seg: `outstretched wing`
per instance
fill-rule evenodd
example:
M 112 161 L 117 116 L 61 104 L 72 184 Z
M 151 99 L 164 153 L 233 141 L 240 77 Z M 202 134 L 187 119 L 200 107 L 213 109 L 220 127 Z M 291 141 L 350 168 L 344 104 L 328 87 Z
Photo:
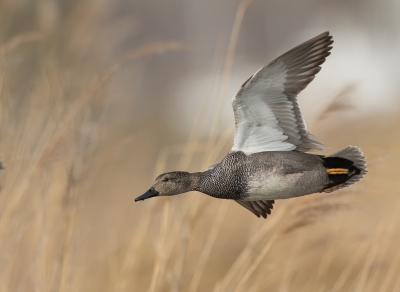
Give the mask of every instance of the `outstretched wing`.
M 327 147 L 307 131 L 305 122 L 302 117 L 297 99 L 297 95 L 312 81 L 321 68 L 320 66 L 330 54 L 332 39 L 328 31 L 290 50 L 259 70 L 244 83 L 232 102 L 235 118 L 236 129 L 232 151 L 242 151 L 246 153 L 253 153 L 267 151 L 287 151 L 296 150 L 305 152 L 313 150 L 320 150 Z
M 249 210 L 258 217 L 262 216 L 263 218 L 267 218 L 267 215 L 270 215 L 273 208 L 274 200 L 246 201 L 237 200 L 235 201 L 244 207 Z

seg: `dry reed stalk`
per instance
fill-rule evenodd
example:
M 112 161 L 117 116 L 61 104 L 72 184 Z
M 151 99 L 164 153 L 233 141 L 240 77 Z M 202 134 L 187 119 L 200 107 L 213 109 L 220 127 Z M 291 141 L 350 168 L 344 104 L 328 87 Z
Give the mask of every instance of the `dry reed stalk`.
M 214 158 L 218 157 L 222 152 L 228 144 L 228 143 L 232 143 L 231 137 L 234 132 L 235 128 L 232 124 L 230 127 L 229 127 L 224 131 L 219 139 L 217 139 L 214 148 L 213 153 L 215 157 Z M 207 167 L 212 162 L 205 160 L 204 161 L 203 166 L 202 164 L 203 169 Z
M 42 254 L 45 249 L 46 242 L 46 238 L 45 237 L 41 237 L 37 245 L 37 247 L 32 258 L 29 271 L 24 278 L 21 279 L 19 287 L 17 291 L 18 292 L 20 292 L 28 289 L 27 287 L 27 283 L 30 276 L 34 274 L 40 264 L 38 263 Z M 39 228 L 40 228 L 38 233 L 43 235 L 45 228 L 45 219 L 44 212 L 41 212 L 41 223 Z M 45 199 L 42 205 L 41 203 L 40 210 L 38 207 L 37 211 L 41 211 L 46 208 L 45 204 L 48 204 Z M 48 199 L 48 195 L 49 190 L 47 189 L 43 189 L 42 192 L 43 192 L 42 196 L 45 198 L 47 197 Z M 39 290 L 40 285 L 36 282 L 37 280 L 36 278 L 35 285 L 36 290 Z M 46 282 L 45 279 L 42 283 Z
M 35 170 L 35 165 L 29 163 L 26 168 L 17 179 L 14 180 L 14 184 L 8 184 L 5 186 L 8 193 L 13 193 L 13 197 L 9 196 L 5 197 L 5 201 L 3 206 L 8 206 L 3 211 L 0 218 L 0 233 L 5 230 L 3 224 L 7 224 L 3 218 L 11 218 L 17 213 L 18 209 L 21 204 L 23 197 L 28 188 L 31 179 L 35 178 L 36 175 Z M 31 161 L 35 162 L 40 159 L 41 149 L 40 151 L 41 145 L 46 142 L 43 142 L 51 137 L 51 133 L 45 129 L 43 132 L 41 141 L 38 141 L 39 146 L 31 153 Z
M 187 154 L 182 155 L 177 165 L 178 169 L 186 169 L 189 165 L 190 161 L 192 160 L 194 151 L 197 151 L 200 142 L 201 132 L 206 120 L 204 117 L 208 111 L 212 108 L 212 99 L 214 96 L 213 92 L 216 90 L 219 79 L 219 75 L 215 73 L 217 73 L 221 65 L 218 58 L 218 53 L 221 49 L 222 45 L 218 45 L 215 52 L 212 64 L 211 73 L 217 75 L 211 80 L 213 80 L 212 84 L 206 92 L 204 101 L 202 105 L 199 113 L 196 117 L 193 130 L 190 133 L 184 150 Z
M 138 230 L 136 230 L 135 234 L 132 238 L 131 244 L 129 244 L 129 247 L 119 275 L 116 282 L 116 291 L 125 291 L 127 285 L 130 278 L 130 273 L 135 267 L 138 263 L 137 259 L 140 248 L 142 244 L 151 221 L 151 216 L 147 214 L 142 220 Z M 154 170 L 154 176 L 164 171 L 167 163 L 168 157 L 170 154 L 170 147 L 165 147 L 161 149 L 156 160 L 156 164 Z M 153 270 L 153 276 L 151 280 L 150 286 L 151 290 L 156 288 L 151 285 L 156 285 L 156 278 L 159 271 L 159 266 L 156 267 L 156 265 Z M 147 212 L 143 213 L 151 214 L 154 210 L 154 208 L 157 203 L 156 201 L 150 200 Z M 162 228 L 166 228 L 165 226 L 166 222 L 162 222 Z M 166 209 L 165 209 L 167 205 L 164 205 L 164 217 L 165 215 Z M 158 265 L 159 265 L 161 261 L 160 256 L 158 260 Z M 162 235 L 159 236 L 162 238 Z
M 354 291 L 358 292 L 361 291 L 365 291 L 367 282 L 371 272 L 372 266 L 377 254 L 379 246 L 379 242 L 381 241 L 381 236 L 383 236 L 385 228 L 384 224 L 387 223 L 388 217 L 386 217 L 385 220 L 382 220 L 377 229 L 377 233 L 373 240 L 369 249 L 368 255 L 365 261 L 359 277 L 358 282 L 354 283 L 356 284 Z
M 190 230 L 188 224 L 183 224 L 183 228 L 180 231 L 180 239 L 181 239 L 179 248 L 178 249 L 179 251 L 182 247 L 182 251 L 177 254 L 176 264 L 175 265 L 172 272 L 173 272 L 173 276 L 170 281 L 170 285 L 171 291 L 181 291 L 182 289 L 183 282 L 182 280 L 182 276 L 184 272 L 184 262 L 187 257 L 188 253 L 188 248 L 190 241 Z
M 279 287 L 279 292 L 285 292 L 290 291 L 289 288 L 290 281 L 292 276 L 293 276 L 293 271 L 296 267 L 297 266 L 294 262 L 294 260 L 296 256 L 301 250 L 304 244 L 305 238 L 301 233 L 298 233 L 292 245 L 287 258 L 286 259 L 287 262 L 283 271 Z
M 248 262 L 255 246 L 259 244 L 266 235 L 271 230 L 283 220 L 287 206 L 284 205 L 279 209 L 280 211 L 275 212 L 273 218 L 269 219 L 269 223 L 262 226 L 257 232 L 248 242 L 239 255 L 238 255 L 223 279 L 214 287 L 214 292 L 223 291 L 227 291 L 229 285 L 232 281 L 235 275 L 239 274 L 240 269 L 244 269 L 248 268 L 243 265 Z
M 131 273 L 135 267 L 138 263 L 137 259 L 139 258 L 139 252 L 142 245 L 151 221 L 151 216 L 143 216 L 143 217 L 138 228 L 132 236 L 131 241 L 129 244 L 129 247 L 124 258 L 119 274 L 116 279 L 115 286 L 115 291 L 121 292 L 126 291 L 126 288 L 131 277 Z M 153 201 L 148 208 L 149 210 L 146 212 L 150 213 L 154 208 L 155 202 Z
M 0 55 L 2 59 L 4 58 L 6 54 L 13 50 L 20 45 L 29 42 L 39 41 L 44 39 L 45 37 L 46 36 L 39 31 L 31 31 L 33 32 L 28 32 L 19 34 L 13 37 L 5 43 L 0 46 Z
M 54 291 L 70 291 L 70 275 L 68 274 L 71 270 L 72 245 L 75 222 L 76 218 L 77 206 L 76 202 L 78 194 L 74 193 L 73 186 L 74 185 L 73 180 L 72 167 L 69 174 L 66 192 L 65 196 L 66 196 L 68 201 L 67 205 L 68 205 L 66 212 L 67 212 L 65 220 L 66 227 L 66 234 L 62 243 L 62 250 L 60 260 L 60 266 L 58 280 L 55 284 Z
M 321 113 L 318 117 L 317 120 L 318 121 L 322 120 L 331 114 L 339 111 L 343 111 L 347 110 L 354 109 L 354 105 L 351 104 L 351 100 L 350 96 L 357 90 L 358 84 L 356 83 L 350 83 L 342 88 L 340 92 L 334 97 L 325 109 Z
M 337 292 L 343 291 L 343 287 L 348 279 L 350 278 L 352 272 L 356 270 L 357 269 L 357 265 L 362 259 L 364 255 L 368 250 L 368 242 L 363 242 L 359 247 L 352 255 L 352 256 L 348 261 L 346 265 L 335 282 L 332 288 L 332 292 L 338 291 Z
M 252 283 L 252 286 L 246 291 L 251 292 L 255 292 L 260 290 L 260 286 L 258 282 L 259 281 L 254 281 L 256 282 Z
M 205 244 L 203 248 L 196 264 L 195 264 L 197 268 L 196 272 L 193 277 L 189 286 L 189 292 L 193 292 L 197 291 L 198 286 L 204 270 L 207 261 L 214 243 L 217 236 L 223 220 L 225 216 L 228 205 L 226 202 L 221 204 L 216 217 L 212 228 L 208 236 Z
M 319 203 L 317 199 L 311 199 L 303 205 L 307 206 L 300 206 L 293 212 L 291 216 L 294 220 L 288 220 L 285 222 L 290 222 L 285 226 L 284 226 L 281 232 L 284 233 L 289 233 L 299 228 L 307 226 L 321 221 L 322 219 L 335 214 L 339 210 L 346 208 L 347 204 L 339 202 L 325 202 L 325 198 L 321 196 Z
M 193 206 L 199 205 L 201 198 L 196 196 L 193 200 L 188 200 L 179 203 L 179 209 L 182 215 L 173 219 L 175 219 L 172 224 L 176 226 L 170 226 L 169 228 L 174 230 L 176 234 L 170 233 L 169 243 L 171 247 L 176 246 L 179 252 L 178 258 L 175 262 L 174 272 L 170 272 L 170 278 L 171 286 L 177 287 L 181 286 L 181 281 L 178 277 L 182 272 L 184 260 L 186 259 L 190 232 L 193 228 L 194 222 L 199 218 L 195 214 L 191 217 Z M 171 253 L 166 254 L 168 255 L 163 255 L 168 259 L 166 262 L 170 260 Z M 180 239 L 179 246 L 174 242 Z M 197 207 L 196 210 L 200 210 Z
M 239 5 L 237 9 L 230 37 L 226 56 L 222 75 L 221 88 L 217 108 L 217 113 L 221 113 L 224 106 L 226 93 L 230 78 L 231 72 L 239 34 L 243 19 L 247 8 L 254 0 L 242 0 Z M 207 148 L 206 146 L 205 152 L 209 154 L 207 161 L 209 163 L 213 162 L 214 155 L 213 157 L 212 147 L 214 147 L 217 136 L 218 130 L 218 126 L 220 123 L 220 115 L 217 115 L 212 124 L 209 138 Z
M 381 285 L 377 291 L 380 292 L 390 291 L 389 289 L 390 285 L 395 279 L 396 271 L 398 271 L 400 267 L 400 249 L 397 249 L 396 254 L 391 258 L 391 262 L 388 271 L 385 276 L 381 282 Z M 398 291 L 395 289 L 391 290 L 394 291 Z M 395 282 L 393 286 L 396 286 Z
M 337 224 L 333 229 L 334 238 L 332 242 L 331 244 L 330 242 L 329 248 L 324 254 L 322 258 L 319 266 L 317 269 L 317 274 L 315 278 L 316 279 L 311 279 L 315 277 L 310 277 L 310 281 L 312 280 L 316 283 L 322 282 L 321 283 L 321 287 L 317 290 L 321 291 L 325 291 L 327 290 L 326 283 L 326 279 L 330 271 L 329 268 L 335 255 L 336 255 L 337 250 L 340 240 L 340 236 L 339 236 L 342 232 L 344 228 L 343 223 L 343 219 L 340 219 Z
M 394 241 L 394 237 L 395 233 L 397 230 L 397 226 L 399 221 L 400 207 L 400 201 L 398 201 L 394 206 L 393 217 L 392 215 L 391 219 L 386 228 L 386 234 L 383 235 L 379 244 L 379 250 L 383 252 L 383 256 L 380 257 L 385 258 L 390 258 L 390 255 L 385 256 L 387 253 L 388 248 L 389 250 L 390 243 Z M 375 287 L 377 282 L 380 275 L 381 274 L 377 273 L 376 272 L 375 277 L 369 280 L 369 284 L 366 291 L 368 290 L 373 291 L 378 291 L 378 287 Z M 383 287 L 386 284 L 384 279 L 380 284 L 379 287 Z M 388 277 L 387 282 L 390 283 L 391 281 L 390 277 Z M 389 269 L 385 277 L 391 272 L 390 269 Z
M 45 128 L 42 130 L 42 134 L 38 138 L 36 146 L 33 151 L 29 154 L 30 156 L 26 165 L 22 164 L 21 170 L 14 179 L 14 182 L 12 177 L 8 176 L 7 179 L 6 189 L 8 194 L 14 194 L 11 196 L 7 196 L 3 197 L 6 203 L 7 208 L 5 210 L 2 215 L 1 225 L 8 224 L 6 218 L 14 218 L 23 202 L 24 195 L 25 193 L 24 189 L 28 187 L 30 180 L 37 177 L 32 175 L 34 168 L 31 162 L 37 159 L 40 149 L 47 139 L 51 136 L 52 128 L 51 124 L 47 124 Z M 25 126 L 24 130 L 28 131 L 27 125 L 32 119 L 29 114 L 26 120 Z M 22 145 L 25 147 L 26 142 L 20 141 L 22 143 L 17 143 L 17 145 Z M 6 230 L 5 226 L 2 226 L 0 232 L 5 232 Z M 22 157 L 26 157 L 27 153 L 22 153 Z M 16 174 L 16 172 L 11 171 L 10 175 Z M 16 171 L 16 168 L 12 169 Z
M 385 276 L 386 277 L 382 280 L 382 284 L 378 292 L 391 291 L 398 291 L 400 287 L 396 287 L 400 284 L 399 283 L 398 279 L 397 282 L 393 284 L 395 285 L 394 286 L 393 290 L 389 290 L 390 284 L 396 279 L 395 275 L 397 274 L 398 276 L 399 272 L 398 272 L 400 265 L 399 266 L 400 260 L 400 249 L 398 249 L 396 253 L 391 262 L 388 272 Z
M 381 242 L 385 237 L 384 235 L 386 231 L 389 222 L 396 218 L 397 214 L 397 210 L 386 213 L 380 222 L 376 231 L 376 235 L 373 240 L 366 260 L 364 263 L 360 278 L 354 291 L 357 292 L 366 291 L 366 285 L 369 279 L 369 276 L 377 254 L 379 248 L 381 248 Z
M 83 109 L 87 106 L 91 99 L 97 91 L 125 62 L 146 56 L 151 56 L 157 54 L 162 54 L 171 51 L 180 51 L 188 48 L 184 44 L 176 42 L 162 42 L 143 46 L 133 50 L 120 59 L 122 61 L 117 62 L 101 77 L 84 92 L 83 93 L 72 106 L 70 110 L 63 119 L 56 133 L 49 140 L 45 146 L 43 151 L 45 152 L 54 147 L 54 145 L 58 143 L 64 133 L 68 131 L 72 122 Z
M 162 275 L 163 269 L 164 264 L 165 266 L 165 258 L 163 255 L 164 250 L 166 246 L 167 238 L 167 229 L 169 217 L 169 213 L 170 205 L 168 200 L 164 205 L 163 217 L 161 221 L 162 223 L 162 228 L 159 235 L 158 247 L 157 249 L 158 257 L 156 262 L 154 266 L 152 278 L 149 288 L 148 292 L 158 291 L 156 290 L 157 288 L 159 283 L 160 272 Z
M 278 239 L 282 237 L 283 233 L 275 233 L 268 241 L 267 243 L 257 257 L 249 267 L 237 286 L 234 291 L 235 292 L 243 291 L 244 287 L 254 272 L 271 248 L 275 243 Z
M 0 75 L 1 73 L 0 80 L 1 80 L 0 85 L 0 96 L 2 95 L 3 91 L 5 71 L 4 68 L 4 62 L 6 55 L 12 51 L 20 45 L 28 42 L 39 41 L 44 39 L 44 35 L 39 32 L 29 32 L 27 33 L 22 33 L 17 35 L 13 37 L 5 43 L 0 46 Z M 0 101 L 0 119 L 4 113 L 4 109 L 2 108 L 2 104 Z
M 245 285 L 261 262 L 274 244 L 274 243 L 285 235 L 295 230 L 318 222 L 322 218 L 335 212 L 342 207 L 342 204 L 328 204 L 322 201 L 322 204 L 309 204 L 309 201 L 306 207 L 299 206 L 298 208 L 286 215 L 285 219 L 279 221 L 281 224 L 278 230 L 272 236 L 257 257 L 250 266 L 245 268 L 246 271 L 244 275 L 240 280 L 239 284 L 236 286 L 235 291 L 242 291 Z M 220 285 L 219 289 L 226 290 L 226 283 L 224 286 Z
M 5 73 L 6 70 L 4 70 L 4 56 L 2 57 L 0 57 L 0 97 L 3 96 L 4 83 Z M 0 119 L 3 120 L 5 115 L 6 115 L 6 111 L 4 108 L 3 102 L 0 102 Z
M 395 292 L 400 290 L 400 279 L 398 276 L 396 283 L 395 283 L 392 291 L 394 291 Z

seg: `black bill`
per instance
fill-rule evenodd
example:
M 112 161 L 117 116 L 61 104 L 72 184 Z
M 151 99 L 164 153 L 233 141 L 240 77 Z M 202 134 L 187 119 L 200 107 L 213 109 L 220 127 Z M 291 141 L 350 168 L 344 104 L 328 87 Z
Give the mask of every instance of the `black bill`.
M 158 193 L 152 186 L 146 193 L 140 196 L 135 199 L 135 202 L 142 200 L 148 199 L 149 198 L 154 197 L 159 195 L 159 191 Z

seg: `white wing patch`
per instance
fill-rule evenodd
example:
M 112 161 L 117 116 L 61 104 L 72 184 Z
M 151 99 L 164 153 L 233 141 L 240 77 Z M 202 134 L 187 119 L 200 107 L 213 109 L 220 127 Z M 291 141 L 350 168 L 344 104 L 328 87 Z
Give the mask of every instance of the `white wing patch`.
M 249 88 L 247 86 L 240 98 L 234 97 L 233 104 L 236 121 L 236 132 L 232 151 L 242 151 L 246 153 L 253 153 L 265 151 L 289 151 L 295 149 L 295 145 L 285 142 L 288 137 L 283 133 L 275 114 L 270 106 L 264 102 L 265 96 L 268 96 L 269 103 L 278 103 L 283 95 L 286 78 L 285 67 L 283 63 L 279 62 L 261 72 L 262 68 L 255 74 L 259 81 Z M 237 117 L 246 117 L 244 118 L 236 118 Z M 289 111 L 291 109 L 289 104 Z M 262 77 L 269 76 L 266 78 Z

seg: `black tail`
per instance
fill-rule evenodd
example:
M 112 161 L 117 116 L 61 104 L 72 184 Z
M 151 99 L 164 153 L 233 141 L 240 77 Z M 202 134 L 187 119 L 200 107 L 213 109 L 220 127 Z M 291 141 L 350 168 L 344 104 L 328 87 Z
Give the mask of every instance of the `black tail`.
M 323 191 L 328 193 L 344 188 L 353 184 L 357 182 L 362 179 L 367 172 L 367 165 L 363 154 L 359 148 L 353 146 L 349 146 L 345 148 L 328 156 L 322 158 L 324 162 L 325 167 L 329 177 L 329 182 Z

